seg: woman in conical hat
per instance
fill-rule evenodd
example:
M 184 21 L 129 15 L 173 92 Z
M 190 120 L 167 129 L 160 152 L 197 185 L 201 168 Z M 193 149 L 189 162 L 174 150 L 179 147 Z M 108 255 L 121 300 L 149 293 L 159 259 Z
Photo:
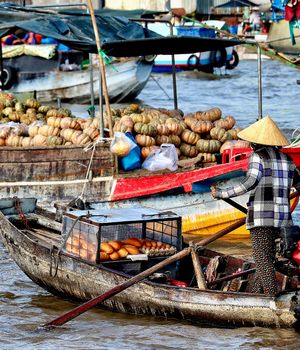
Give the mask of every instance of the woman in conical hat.
M 246 226 L 250 231 L 254 260 L 256 264 L 256 279 L 253 292 L 263 292 L 268 295 L 274 295 L 278 292 L 273 263 L 275 259 L 275 240 L 279 233 L 279 228 L 293 225 L 292 219 L 290 211 L 289 196 L 290 191 L 293 186 L 300 191 L 300 175 L 292 160 L 286 155 L 279 151 L 280 147 L 288 145 L 289 141 L 270 117 L 266 116 L 240 132 L 238 136 L 242 139 L 250 142 L 253 152 L 250 157 L 247 174 L 240 184 L 226 189 L 218 189 L 214 186 L 211 187 L 213 198 L 228 198 L 238 196 L 250 191 L 249 197 Z

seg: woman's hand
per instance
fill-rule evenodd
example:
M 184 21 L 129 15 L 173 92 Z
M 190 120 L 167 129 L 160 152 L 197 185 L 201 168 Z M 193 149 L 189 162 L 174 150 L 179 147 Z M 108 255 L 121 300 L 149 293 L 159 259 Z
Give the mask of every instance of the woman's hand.
M 213 185 L 209 188 L 211 189 L 211 194 L 214 199 L 217 198 L 217 190 L 215 185 Z

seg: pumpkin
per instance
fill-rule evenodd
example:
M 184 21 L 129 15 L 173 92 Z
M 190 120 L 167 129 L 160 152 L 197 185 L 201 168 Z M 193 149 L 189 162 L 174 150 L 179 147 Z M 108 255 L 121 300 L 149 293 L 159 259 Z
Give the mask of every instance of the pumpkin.
M 219 150 L 221 146 L 221 142 L 217 140 L 207 140 L 201 139 L 197 142 L 196 147 L 200 152 L 205 153 L 217 153 Z
M 178 109 L 174 109 L 170 110 L 163 108 L 158 108 L 158 111 L 162 112 L 164 114 L 168 115 L 170 117 L 175 118 L 179 120 L 183 118 L 182 117 L 184 114 L 182 110 Z
M 166 125 L 169 129 L 171 134 L 176 135 L 180 135 L 183 129 L 181 127 L 177 122 L 171 122 L 171 123 L 166 121 Z
M 83 133 L 87 135 L 93 140 L 97 139 L 100 134 L 99 129 L 97 129 L 90 127 L 91 128 L 87 128 L 83 129 Z
M 57 109 L 56 108 L 52 108 L 48 110 L 46 114 L 46 118 L 53 117 L 61 117 Z
M 224 129 L 219 127 L 215 127 L 210 131 L 210 135 L 212 139 L 218 140 L 222 143 L 229 139 L 231 139 L 231 135 Z
M 5 146 L 6 144 L 6 139 L 5 138 L 1 138 L 0 136 L 0 146 Z
M 152 152 L 160 148 L 157 146 L 150 146 L 148 147 L 142 147 L 141 150 L 141 156 L 143 159 L 147 158 L 148 155 Z
M 191 130 L 197 133 L 206 133 L 211 132 L 209 131 L 213 128 L 213 124 L 211 121 L 207 121 L 195 120 L 194 121 L 190 123 L 192 124 L 190 126 Z
M 10 114 L 14 112 L 14 109 L 11 107 L 5 107 L 7 108 L 3 109 L 2 113 L 6 116 L 8 117 Z
M 189 145 L 191 144 L 182 143 L 180 147 L 180 151 L 182 155 L 192 158 L 197 156 L 198 155 L 198 151 L 195 146 Z
M 71 141 L 73 134 L 78 135 L 78 131 L 80 135 L 81 132 L 80 131 L 72 129 L 66 128 L 68 129 L 62 129 L 60 132 L 60 136 L 62 137 L 67 141 Z
M 135 138 L 136 142 L 141 146 L 151 146 L 155 145 L 155 139 L 152 137 L 148 135 L 143 135 L 139 134 L 135 136 Z
M 63 138 L 58 136 L 50 135 L 52 136 L 47 136 L 46 140 L 46 144 L 49 146 L 53 146 L 62 145 L 63 143 Z
M 216 162 L 216 158 L 214 154 L 208 153 L 199 153 L 198 156 L 201 156 L 203 164 L 204 163 L 212 163 Z
M 163 124 L 159 124 L 156 126 L 157 134 L 160 135 L 169 135 L 170 131 L 167 125 Z M 151 123 L 152 125 L 152 122 Z
M 48 136 L 55 136 L 59 135 L 60 131 L 60 129 L 59 128 L 47 125 L 43 125 L 39 128 L 38 133 L 39 135 Z
M 208 120 L 212 122 L 213 122 L 221 118 L 222 112 L 219 108 L 215 107 L 203 112 L 199 111 L 200 112 L 195 112 L 195 118 L 199 120 Z
M 15 111 L 18 112 L 25 113 L 25 108 L 24 104 L 20 102 L 16 102 L 15 105 Z
M 63 118 L 55 118 L 60 120 L 60 124 L 61 125 L 57 126 L 63 129 L 64 128 L 69 128 L 77 130 L 79 130 L 81 129 L 81 125 L 80 124 L 76 119 L 69 117 L 65 117 Z M 51 125 L 48 122 L 49 118 L 47 121 L 48 125 Z
M 39 128 L 41 128 L 37 125 L 32 125 L 34 126 L 30 126 L 28 129 L 28 132 L 30 137 L 33 137 L 38 134 Z
M 195 145 L 200 138 L 200 136 L 194 132 L 187 129 L 185 129 L 181 134 L 181 139 L 186 143 L 193 145 Z
M 177 147 L 179 147 L 181 143 L 181 140 L 179 136 L 175 135 L 171 135 L 167 136 L 169 137 L 169 143 L 173 144 Z
M 78 145 L 82 145 L 87 144 L 91 142 L 91 140 L 89 136 L 85 134 L 81 131 L 76 130 L 73 134 L 71 138 L 71 142 L 74 144 Z
M 139 114 L 133 113 L 135 114 L 130 114 L 130 116 L 133 121 L 133 123 L 142 123 L 146 124 L 150 122 L 151 121 L 151 117 L 147 115 L 143 114 Z
M 126 133 L 124 132 L 128 131 L 128 127 L 120 123 L 120 121 L 116 122 L 113 128 L 113 131 L 118 132 Z
M 222 119 L 220 119 L 214 122 L 214 126 L 217 126 L 225 129 L 226 130 L 232 129 L 235 123 L 235 118 L 231 116 L 227 116 L 226 118 Z
M 22 144 L 23 136 L 20 136 L 11 134 L 11 135 L 8 136 L 6 140 L 6 145 L 10 147 L 18 147 L 22 146 Z
M 36 115 L 37 114 L 36 109 L 32 108 L 28 108 L 26 111 L 26 114 L 29 115 Z
M 157 132 L 156 128 L 153 125 L 149 124 L 143 124 L 141 127 L 139 134 L 140 133 L 145 135 L 154 136 L 155 136 Z
M 6 108 L 7 107 L 12 107 L 14 104 L 16 100 L 14 95 L 12 93 L 4 92 L 0 92 L 0 102 L 4 104 Z
M 128 115 L 121 117 L 120 122 L 120 123 L 128 128 L 132 129 L 134 124 L 134 123 L 132 119 L 129 115 Z
M 20 146 L 24 147 L 28 147 L 32 146 L 32 142 L 33 138 L 31 137 L 23 137 L 22 141 L 22 145 Z
M 30 98 L 26 100 L 25 105 L 30 108 L 37 109 L 40 107 L 40 101 L 39 103 L 36 99 L 32 98 Z
M 20 121 L 20 114 L 17 112 L 11 112 L 8 116 L 11 121 L 16 122 Z
M 55 117 L 51 116 L 53 117 L 49 117 L 47 120 L 47 125 L 59 128 L 60 127 L 61 119 L 62 118 Z
M 159 146 L 162 144 L 166 143 L 170 143 L 170 139 L 169 136 L 165 135 L 159 135 L 155 137 L 155 144 Z
M 36 121 L 36 116 L 24 114 L 21 114 L 20 117 L 20 123 L 27 124 L 25 125 L 29 125 L 33 122 Z
M 250 147 L 250 143 L 248 141 L 240 140 L 229 140 L 225 142 L 224 143 L 220 149 L 220 153 L 223 153 L 224 150 L 232 148 L 248 148 Z
M 119 157 L 123 157 L 129 154 L 130 150 L 130 145 L 129 143 L 122 140 L 119 140 L 112 145 L 110 149 L 112 153 L 116 154 Z
M 38 112 L 43 114 L 47 114 L 47 113 L 51 108 L 50 106 L 42 105 L 38 108 Z
M 39 134 L 37 135 L 35 135 L 32 140 L 32 145 L 35 146 L 46 146 L 46 141 L 47 137 L 43 135 Z
M 184 118 L 184 123 L 189 127 L 191 127 L 191 124 L 196 120 L 198 120 L 193 116 L 195 115 L 190 114 L 188 116 L 187 114 Z

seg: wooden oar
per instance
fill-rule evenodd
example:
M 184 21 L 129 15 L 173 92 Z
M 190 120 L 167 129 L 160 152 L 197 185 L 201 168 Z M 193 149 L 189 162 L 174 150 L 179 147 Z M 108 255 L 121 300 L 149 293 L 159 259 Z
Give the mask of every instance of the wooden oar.
M 92 299 L 75 308 L 70 311 L 43 325 L 41 327 L 52 328 L 50 327 L 60 326 L 82 314 L 98 304 L 111 297 L 117 294 L 131 286 L 143 280 L 154 273 L 170 264 L 183 258 L 187 256 L 191 253 L 192 247 L 188 247 L 170 257 L 169 257 L 157 264 L 131 278 L 124 283 L 120 284 L 99 296 Z M 245 223 L 245 218 L 239 220 L 235 223 L 220 231 L 210 237 L 201 240 L 195 243 L 194 247 L 204 246 L 225 235 Z

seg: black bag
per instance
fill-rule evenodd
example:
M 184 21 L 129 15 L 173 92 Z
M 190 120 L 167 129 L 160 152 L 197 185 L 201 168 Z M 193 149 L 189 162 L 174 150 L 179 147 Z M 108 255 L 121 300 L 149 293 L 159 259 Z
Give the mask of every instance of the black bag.
M 300 227 L 295 225 L 293 226 L 284 227 L 280 228 L 280 255 L 281 255 L 287 258 L 291 258 L 292 256 L 293 251 L 297 248 L 297 244 L 296 242 L 300 240 Z

